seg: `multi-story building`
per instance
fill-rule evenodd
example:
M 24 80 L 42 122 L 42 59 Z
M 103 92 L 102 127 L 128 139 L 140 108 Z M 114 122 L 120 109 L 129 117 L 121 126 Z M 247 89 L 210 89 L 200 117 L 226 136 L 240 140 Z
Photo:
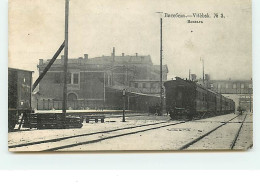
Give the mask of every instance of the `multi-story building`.
M 106 88 L 119 89 L 126 89 L 130 92 L 139 92 L 153 94 L 158 94 L 160 91 L 159 85 L 160 75 L 159 65 L 153 65 L 150 55 L 144 56 L 139 56 L 137 53 L 133 56 L 125 55 L 123 52 L 121 56 L 115 56 L 115 49 L 111 55 L 112 56 L 105 56 L 90 58 L 85 53 L 84 57 L 74 58 L 68 59 L 67 91 L 68 101 L 75 100 L 81 100 L 90 104 L 94 102 L 97 104 L 102 104 L 110 97 L 106 97 Z M 49 100 L 62 100 L 63 96 L 63 82 L 64 58 L 62 55 L 61 58 L 56 60 L 39 84 L 39 91 L 40 99 Z M 40 74 L 44 69 L 50 60 L 46 60 L 40 59 L 38 67 Z M 163 81 L 167 80 L 167 76 L 168 70 L 167 65 L 163 65 Z
M 211 80 L 209 81 L 211 89 L 217 92 L 224 94 L 251 94 L 252 92 L 252 80 Z

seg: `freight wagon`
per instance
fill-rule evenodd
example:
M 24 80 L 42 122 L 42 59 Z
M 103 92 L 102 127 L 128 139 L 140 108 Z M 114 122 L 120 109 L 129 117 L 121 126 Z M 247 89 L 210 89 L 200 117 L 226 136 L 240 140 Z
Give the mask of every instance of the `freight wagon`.
M 10 130 L 14 129 L 15 125 L 18 124 L 19 118 L 20 118 L 21 122 L 24 122 L 24 125 L 29 124 L 29 118 L 31 111 L 32 113 L 31 104 L 31 95 L 32 75 L 33 71 L 22 70 L 20 69 L 8 68 L 8 129 Z

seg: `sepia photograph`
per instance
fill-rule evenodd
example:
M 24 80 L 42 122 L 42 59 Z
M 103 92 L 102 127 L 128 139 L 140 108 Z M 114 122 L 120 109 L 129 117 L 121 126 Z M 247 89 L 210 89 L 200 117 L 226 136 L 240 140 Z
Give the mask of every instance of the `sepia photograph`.
M 10 152 L 58 152 L 165 151 L 246 151 L 253 147 L 253 90 L 252 67 L 252 0 L 185 0 L 44 0 L 10 0 L 8 11 L 8 124 L 8 147 Z

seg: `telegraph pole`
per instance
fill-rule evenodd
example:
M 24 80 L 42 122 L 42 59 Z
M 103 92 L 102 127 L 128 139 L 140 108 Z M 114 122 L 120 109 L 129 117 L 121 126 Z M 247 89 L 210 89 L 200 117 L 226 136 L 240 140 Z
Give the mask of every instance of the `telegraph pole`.
M 162 47 L 162 16 L 163 12 L 155 12 L 160 14 L 160 107 L 161 115 L 163 115 L 163 90 L 162 75 L 162 50 L 163 52 Z
M 123 91 L 123 115 L 122 122 L 125 122 L 125 101 L 126 93 L 126 89 L 123 89 L 122 93 Z
M 64 80 L 63 97 L 63 103 L 62 112 L 64 120 L 66 119 L 67 100 L 67 75 L 68 59 L 68 30 L 69 8 L 69 0 L 65 0 L 65 41 L 64 58 Z
M 191 73 L 190 68 L 189 70 L 189 80 L 191 80 L 190 76 L 192 75 L 190 75 Z
M 204 75 L 205 77 L 204 72 L 204 59 L 200 59 L 202 60 L 203 74 L 203 84 L 204 86 L 204 82 L 205 78 Z
M 160 103 L 161 111 L 161 115 L 163 115 L 163 97 L 162 92 L 163 94 L 162 90 L 163 91 L 162 74 L 162 50 L 163 52 L 162 47 L 162 18 L 160 18 Z

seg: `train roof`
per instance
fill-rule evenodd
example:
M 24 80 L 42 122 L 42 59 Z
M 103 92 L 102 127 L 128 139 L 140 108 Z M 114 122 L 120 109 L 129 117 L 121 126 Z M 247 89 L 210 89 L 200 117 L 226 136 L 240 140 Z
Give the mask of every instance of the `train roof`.
M 34 71 L 32 71 L 21 69 L 14 68 L 8 67 L 8 70 L 19 71 L 25 72 L 29 72 L 34 73 Z
M 186 80 L 179 77 L 174 77 L 177 79 L 175 80 L 171 80 L 164 83 L 169 83 L 173 81 L 180 82 L 181 81 L 187 84 L 195 87 L 199 87 L 212 93 L 221 95 L 221 94 L 214 91 L 206 88 L 203 86 L 193 81 L 189 80 L 186 79 Z
M 187 84 L 194 87 L 199 87 L 214 94 L 221 96 L 225 99 L 227 99 L 233 101 L 232 99 L 226 97 L 219 93 L 212 90 L 208 89 L 201 85 L 193 81 L 189 80 L 186 79 L 186 80 L 179 77 L 176 77 L 176 80 L 170 80 L 165 82 L 165 84 L 171 83 L 174 82 L 182 82 L 183 84 Z

